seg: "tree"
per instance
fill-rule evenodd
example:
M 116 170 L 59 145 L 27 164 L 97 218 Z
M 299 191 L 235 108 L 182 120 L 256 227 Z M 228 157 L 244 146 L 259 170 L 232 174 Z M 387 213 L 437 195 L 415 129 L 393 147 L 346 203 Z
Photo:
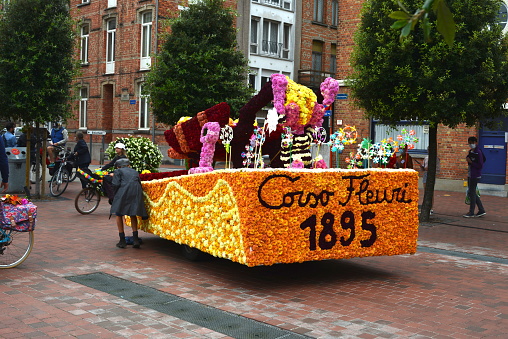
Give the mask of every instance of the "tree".
M 56 120 L 63 120 L 71 115 L 70 105 L 71 89 L 71 82 L 76 72 L 74 57 L 75 32 L 69 12 L 69 2 L 65 0 L 13 0 L 7 6 L 0 21 L 0 116 L 11 119 L 21 119 L 26 122 L 33 123 L 43 123 Z
M 502 107 L 508 96 L 508 46 L 495 19 L 500 3 L 496 0 L 449 0 L 450 8 L 457 23 L 454 44 L 451 46 L 446 43 L 440 33 L 432 29 L 430 42 L 426 42 L 421 31 L 417 30 L 403 40 L 399 40 L 399 31 L 389 28 L 394 21 L 387 16 L 398 8 L 393 0 L 370 0 L 365 3 L 361 25 L 355 37 L 355 49 L 352 57 L 353 73 L 351 77 L 352 94 L 359 106 L 365 110 L 368 117 L 375 117 L 386 123 L 395 124 L 398 120 L 411 119 L 429 123 L 429 171 L 421 216 L 423 221 L 428 221 L 435 181 L 437 144 L 437 129 L 439 123 L 452 128 L 462 123 L 471 126 L 506 114 Z M 430 15 L 430 22 L 435 22 L 435 18 Z
M 7 119 L 16 120 L 22 119 L 25 123 L 30 125 L 34 124 L 39 131 L 39 125 L 49 121 L 62 120 L 71 116 L 70 100 L 72 96 L 71 83 L 76 72 L 76 62 L 73 58 L 74 54 L 75 32 L 69 12 L 69 0 L 12 0 L 6 6 L 0 16 L 0 116 Z M 40 186 L 36 185 L 36 195 L 39 195 Z M 27 159 L 27 167 L 29 170 L 29 159 Z
M 251 97 L 251 91 L 247 85 L 246 79 L 247 71 L 247 60 L 237 48 L 235 27 L 233 26 L 234 16 L 231 10 L 224 7 L 224 0 L 204 0 L 190 5 L 188 9 L 182 11 L 180 17 L 170 20 L 171 32 L 165 36 L 162 49 L 157 57 L 155 65 L 147 77 L 146 89 L 150 96 L 153 112 L 159 121 L 170 124 L 174 124 L 183 116 L 195 114 L 221 102 L 228 102 L 233 112 L 237 112 L 242 105 Z

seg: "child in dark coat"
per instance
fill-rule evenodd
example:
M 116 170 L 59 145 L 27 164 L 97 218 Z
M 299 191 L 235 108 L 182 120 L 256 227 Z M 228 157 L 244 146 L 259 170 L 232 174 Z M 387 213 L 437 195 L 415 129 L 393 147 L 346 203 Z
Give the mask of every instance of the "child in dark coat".
M 141 216 L 144 220 L 148 218 L 147 212 L 144 205 L 142 188 L 138 172 L 130 167 L 130 163 L 128 159 L 119 159 L 115 164 L 116 169 L 113 174 L 112 184 L 116 191 L 111 208 L 110 213 L 116 215 L 116 222 L 120 238 L 119 242 L 116 246 L 120 248 L 126 248 L 123 217 L 127 216 L 131 217 L 131 225 L 133 233 L 133 248 L 139 248 L 140 244 L 138 236 L 138 223 L 137 216 Z

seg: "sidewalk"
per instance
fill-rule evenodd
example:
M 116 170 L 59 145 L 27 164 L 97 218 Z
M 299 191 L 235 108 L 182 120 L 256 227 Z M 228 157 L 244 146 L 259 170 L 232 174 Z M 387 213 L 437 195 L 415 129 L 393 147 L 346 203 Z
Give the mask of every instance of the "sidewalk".
M 210 326 L 196 324 L 176 315 L 162 312 L 164 307 L 156 299 L 153 306 L 143 306 L 127 296 L 146 298 L 147 288 L 170 294 L 181 299 L 232 313 L 239 319 L 249 319 L 278 328 L 320 339 L 347 338 L 500 338 L 508 333 L 508 301 L 506 276 L 508 265 L 453 256 L 454 251 L 507 259 L 508 221 L 505 215 L 508 199 L 490 196 L 481 197 L 488 214 L 484 217 L 468 219 L 461 217 L 467 210 L 463 193 L 436 191 L 434 213 L 430 223 L 420 224 L 419 248 L 444 248 L 449 254 L 437 254 L 422 250 L 410 255 L 331 260 L 250 268 L 227 260 L 210 257 L 200 262 L 191 262 L 184 259 L 177 244 L 143 232 L 141 249 L 115 247 L 118 237 L 114 220 L 109 218 L 109 204 L 103 199 L 97 210 L 89 215 L 81 215 L 75 210 L 74 199 L 81 187 L 76 179 L 62 196 L 36 202 L 39 208 L 34 249 L 26 261 L 16 268 L 1 271 L 0 286 L 0 305 L 2 309 L 0 338 L 40 337 L 45 338 L 247 338 L 239 336 L 228 336 Z M 76 282 L 72 279 L 95 274 L 112 276 L 120 282 L 132 283 L 134 290 L 121 290 L 126 286 L 118 286 L 116 295 Z

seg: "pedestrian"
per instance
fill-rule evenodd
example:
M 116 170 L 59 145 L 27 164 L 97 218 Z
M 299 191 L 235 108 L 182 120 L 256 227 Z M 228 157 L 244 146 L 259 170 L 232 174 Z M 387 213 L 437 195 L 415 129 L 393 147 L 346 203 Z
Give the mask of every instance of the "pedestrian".
M 130 167 L 130 163 L 127 158 L 117 160 L 115 165 L 116 170 L 111 174 L 113 178 L 112 185 L 116 190 L 112 205 L 109 213 L 116 216 L 116 222 L 120 239 L 116 246 L 120 248 L 125 248 L 126 244 L 124 228 L 124 216 L 129 216 L 131 221 L 131 226 L 133 233 L 133 248 L 140 248 L 140 242 L 138 236 L 138 224 L 137 215 L 147 220 L 148 216 L 143 199 L 143 192 L 138 172 Z
M 395 166 L 395 168 L 406 168 L 413 169 L 413 161 L 412 157 L 408 154 L 407 150 L 409 145 L 405 144 L 403 148 L 400 149 L 401 152 L 397 159 Z
M 47 148 L 49 159 L 49 163 L 48 167 L 51 168 L 55 166 L 55 161 L 57 152 L 54 146 L 65 146 L 68 139 L 68 131 L 62 126 L 60 122 L 54 122 L 53 127 L 50 134 L 51 139 L 50 144 Z
M 74 148 L 73 152 L 69 158 L 69 160 L 74 161 L 76 167 L 78 167 L 83 170 L 88 169 L 91 162 L 91 158 L 87 144 L 84 140 L 84 136 L 82 132 L 76 132 L 76 144 Z M 88 181 L 84 178 L 79 177 L 82 185 L 82 188 L 86 188 Z
M 486 215 L 485 210 L 480 198 L 476 193 L 477 189 L 478 182 L 481 177 L 483 167 L 485 159 L 485 157 L 483 153 L 478 146 L 477 138 L 473 136 L 468 138 L 468 143 L 470 149 L 466 157 L 466 160 L 468 164 L 468 194 L 470 202 L 470 208 L 468 213 L 462 216 L 467 218 L 474 217 L 480 217 Z M 478 207 L 478 212 L 475 216 L 474 212 L 477 205 Z
M 9 183 L 8 185 L 9 169 L 8 159 L 6 154 L 4 142 L 3 138 L 0 138 L 0 173 L 2 177 L 2 181 L 0 185 L 0 188 L 3 188 L 2 193 L 5 193 L 8 189 Z
M 114 169 L 116 162 L 120 159 L 127 159 L 126 150 L 126 146 L 121 142 L 115 144 L 114 148 L 115 152 L 115 156 L 109 163 L 104 165 L 100 170 L 103 171 L 107 171 L 112 168 Z M 115 191 L 112 185 L 112 176 L 105 176 L 103 179 L 103 189 L 106 195 L 109 198 L 108 201 L 111 205 L 115 194 Z
M 15 138 L 14 132 L 16 125 L 12 122 L 8 122 L 5 127 L 6 131 L 3 136 L 5 147 L 16 147 L 17 141 L 16 136 Z
M 111 168 L 114 168 L 117 160 L 127 158 L 126 152 L 126 148 L 125 144 L 119 142 L 115 144 L 114 148 L 115 152 L 115 156 L 114 157 L 109 163 L 104 165 L 101 169 L 101 171 L 106 171 Z

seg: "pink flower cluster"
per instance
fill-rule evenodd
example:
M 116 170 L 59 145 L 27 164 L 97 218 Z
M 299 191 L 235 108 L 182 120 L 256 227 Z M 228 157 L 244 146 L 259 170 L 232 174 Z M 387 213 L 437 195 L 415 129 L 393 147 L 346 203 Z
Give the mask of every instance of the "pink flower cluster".
M 200 141 L 203 145 L 201 149 L 200 161 L 199 162 L 199 167 L 189 169 L 189 174 L 196 173 L 204 173 L 213 171 L 212 163 L 215 151 L 215 145 L 219 138 L 220 134 L 220 124 L 217 122 L 207 122 L 202 126 Z
M 284 105 L 286 97 L 286 90 L 288 82 L 287 77 L 282 74 L 272 74 L 271 77 L 273 96 L 273 100 L 275 108 L 279 114 L 284 115 L 285 113 L 285 109 Z
M 323 104 L 325 107 L 328 106 L 334 102 L 336 95 L 337 94 L 339 89 L 339 85 L 338 81 L 330 77 L 329 77 L 325 79 L 320 86 L 320 89 L 323 96 L 324 97 Z

